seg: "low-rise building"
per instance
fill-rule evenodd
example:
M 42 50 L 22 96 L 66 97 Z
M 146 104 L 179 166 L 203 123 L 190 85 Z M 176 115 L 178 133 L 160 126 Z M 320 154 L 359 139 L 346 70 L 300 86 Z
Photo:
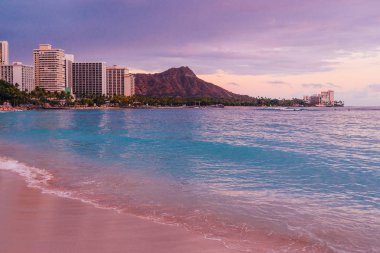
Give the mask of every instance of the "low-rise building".
M 321 96 L 319 94 L 315 94 L 311 96 L 310 95 L 309 103 L 312 105 L 319 105 L 320 103 Z

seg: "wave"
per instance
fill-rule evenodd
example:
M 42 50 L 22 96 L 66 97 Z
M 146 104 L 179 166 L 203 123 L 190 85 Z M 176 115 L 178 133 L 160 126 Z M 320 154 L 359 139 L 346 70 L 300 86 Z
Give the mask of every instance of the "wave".
M 26 165 L 15 160 L 12 160 L 4 157 L 0 157 L 0 169 L 2 170 L 14 172 L 23 177 L 24 177 L 29 187 L 35 188 L 42 189 L 46 186 L 48 186 L 49 182 L 53 179 L 53 175 L 47 171 L 45 170 L 29 166 Z
M 299 232 L 292 235 L 282 235 L 274 233 L 267 234 L 263 231 L 256 230 L 249 227 L 245 224 L 234 224 L 222 219 L 218 215 L 199 210 L 194 212 L 176 213 L 177 210 L 174 209 L 168 213 L 158 210 L 153 212 L 149 206 L 145 205 L 146 210 L 141 212 L 141 207 L 129 208 L 118 208 L 117 205 L 105 204 L 101 204 L 87 196 L 83 195 L 78 190 L 69 190 L 55 186 L 57 179 L 52 173 L 44 169 L 33 167 L 12 159 L 4 157 L 0 157 L 0 170 L 8 171 L 16 173 L 24 178 L 28 186 L 39 190 L 43 193 L 51 194 L 56 196 L 80 201 L 98 208 L 114 210 L 120 213 L 125 212 L 144 219 L 163 224 L 170 225 L 182 226 L 189 230 L 197 232 L 203 235 L 205 239 L 220 241 L 227 248 L 241 252 L 257 252 L 254 250 L 267 245 L 278 250 L 270 252 L 287 252 L 289 247 L 288 243 L 297 244 L 299 248 L 304 248 L 311 252 L 335 252 L 310 234 L 303 233 L 300 236 Z M 81 183 L 86 184 L 86 182 Z
M 43 193 L 47 194 L 51 194 L 59 197 L 66 198 L 74 200 L 78 200 L 84 203 L 93 205 L 95 208 L 110 209 L 118 212 L 122 212 L 115 208 L 102 206 L 94 201 L 76 196 L 76 191 L 71 191 L 58 189 L 54 189 L 50 183 L 55 179 L 53 174 L 44 169 L 42 169 L 27 165 L 16 160 L 0 156 L 0 170 L 7 171 L 15 173 L 24 178 L 26 182 L 28 187 L 40 190 Z
M 252 225 L 231 220 L 207 209 L 187 210 L 166 206 L 158 207 L 154 205 L 133 203 L 129 206 L 121 206 L 117 203 L 112 201 L 104 201 L 97 199 L 95 195 L 86 195 L 81 192 L 82 189 L 69 190 L 63 187 L 57 187 L 58 178 L 54 174 L 47 170 L 30 166 L 16 160 L 0 156 L 0 170 L 8 171 L 16 173 L 24 178 L 27 183 L 28 187 L 38 189 L 43 193 L 51 194 L 56 196 L 80 201 L 98 208 L 114 210 L 120 213 L 125 212 L 144 219 L 163 224 L 170 225 L 182 226 L 189 230 L 194 231 L 203 235 L 205 239 L 220 241 L 227 248 L 235 250 L 239 252 L 299 252 L 303 251 L 308 252 L 346 252 L 341 250 L 336 250 L 325 241 L 309 231 L 287 224 L 283 231 L 279 231 L 276 225 L 269 228 L 261 229 Z M 93 182 L 82 181 L 82 186 L 87 186 L 93 184 Z M 268 213 L 268 220 L 271 213 Z

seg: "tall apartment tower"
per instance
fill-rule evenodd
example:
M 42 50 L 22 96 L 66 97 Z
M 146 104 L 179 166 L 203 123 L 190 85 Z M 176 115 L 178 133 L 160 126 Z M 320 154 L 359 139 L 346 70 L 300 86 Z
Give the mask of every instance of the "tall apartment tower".
M 70 54 L 65 54 L 65 91 L 69 93 L 72 93 L 73 80 L 72 71 L 72 65 L 74 61 L 74 55 Z
M 135 76 L 133 74 L 129 74 L 126 78 L 126 83 L 128 84 L 127 87 L 127 91 L 126 96 L 131 96 L 135 95 Z
M 60 49 L 55 49 L 49 44 L 40 44 L 38 49 L 34 49 L 35 80 L 35 85 L 48 91 L 53 92 L 57 91 L 59 92 L 65 90 L 65 57 L 64 50 Z
M 106 84 L 106 63 L 102 62 L 79 63 L 75 62 L 72 65 L 73 69 L 72 73 L 73 75 L 73 94 L 77 97 L 81 98 L 82 97 L 107 95 Z
M 130 74 L 128 68 L 124 67 L 119 67 L 115 65 L 111 67 L 107 67 L 107 95 L 112 96 L 131 96 L 135 94 L 134 83 L 134 78 L 132 74 Z
M 16 86 L 19 90 L 23 91 L 27 91 L 29 92 L 35 89 L 34 76 L 34 69 L 32 66 L 24 65 L 20 62 L 15 62 L 11 65 L 1 65 L 0 68 L 0 73 L 1 79 L 6 81 Z
M 9 53 L 8 42 L 6 41 L 0 41 L 0 65 L 9 65 Z
M 335 100 L 334 91 L 330 90 L 328 91 L 329 103 L 330 105 L 334 105 L 335 104 Z
M 334 105 L 334 91 L 330 90 L 326 91 L 321 92 L 321 104 L 324 105 L 330 106 Z

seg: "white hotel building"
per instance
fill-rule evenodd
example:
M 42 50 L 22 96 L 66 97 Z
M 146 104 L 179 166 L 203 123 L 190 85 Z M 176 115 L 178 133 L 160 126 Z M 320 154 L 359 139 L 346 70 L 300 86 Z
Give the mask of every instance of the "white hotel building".
M 0 68 L 0 79 L 4 80 L 16 86 L 19 90 L 23 91 L 27 91 L 29 92 L 35 89 L 34 74 L 34 68 L 31 66 L 24 65 L 20 62 L 16 62 L 11 65 L 1 65 Z
M 32 66 L 24 65 L 20 62 L 14 62 L 13 64 L 9 64 L 9 50 L 7 41 L 0 41 L 0 79 L 4 80 L 16 86 L 19 90 L 26 91 L 30 91 L 34 90 L 35 86 L 34 77 L 34 69 Z
M 8 42 L 6 41 L 0 41 L 0 65 L 9 65 L 9 53 Z
M 53 92 L 57 91 L 59 92 L 65 90 L 65 57 L 64 50 L 60 49 L 55 49 L 49 44 L 40 44 L 38 49 L 34 49 L 34 55 L 35 77 L 35 85 L 48 91 Z

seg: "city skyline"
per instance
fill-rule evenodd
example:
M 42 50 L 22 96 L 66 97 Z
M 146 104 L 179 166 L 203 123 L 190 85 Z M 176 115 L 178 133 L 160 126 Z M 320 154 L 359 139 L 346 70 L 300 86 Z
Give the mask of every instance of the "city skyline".
M 33 66 L 26 65 L 21 62 L 14 62 L 9 65 L 9 58 L 8 41 L 0 41 L 0 79 L 15 85 L 18 89 L 29 93 L 38 87 L 50 92 L 66 92 L 79 98 L 90 96 L 131 96 L 135 94 L 135 84 L 133 75 L 129 73 L 129 68 L 116 65 L 109 66 L 104 62 L 76 62 L 74 54 L 66 54 L 64 49 L 56 48 L 49 44 L 39 44 L 39 47 L 33 50 Z
M 31 3 L 27 1 L 15 1 L 0 4 L 2 10 L 8 10 L 0 15 L 0 40 L 9 40 L 10 62 L 21 61 L 27 64 L 32 64 L 32 51 L 39 43 L 48 43 L 74 54 L 77 61 L 103 61 L 113 64 L 129 66 L 131 72 L 158 72 L 168 68 L 182 65 L 189 66 L 203 78 L 233 92 L 253 96 L 282 97 L 289 98 L 331 89 L 335 90 L 337 99 L 346 101 L 346 105 L 380 105 L 380 77 L 377 73 L 380 67 L 380 46 L 378 42 L 380 18 L 376 10 L 380 7 L 380 3 L 373 1 L 362 2 L 353 0 L 343 1 L 315 1 L 311 2 L 286 0 L 279 3 L 258 0 L 254 1 L 165 1 L 132 0 L 124 1 L 70 1 L 39 1 Z M 58 11 L 63 18 L 57 18 Z

